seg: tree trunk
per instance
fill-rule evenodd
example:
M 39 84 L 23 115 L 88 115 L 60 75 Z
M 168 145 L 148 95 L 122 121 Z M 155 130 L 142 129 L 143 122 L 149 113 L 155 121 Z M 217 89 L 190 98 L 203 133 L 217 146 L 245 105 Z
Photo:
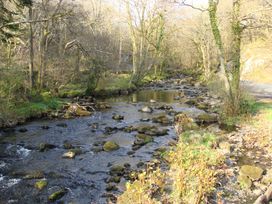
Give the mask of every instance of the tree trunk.
M 233 37 L 232 60 L 233 64 L 232 71 L 232 83 L 231 88 L 232 86 L 233 100 L 233 109 L 234 113 L 238 113 L 240 106 L 240 68 L 241 48 L 241 35 L 243 30 L 240 24 L 239 16 L 240 12 L 240 0 L 234 0 L 233 5 L 233 14 L 232 29 Z
M 226 92 L 231 96 L 232 95 L 230 85 L 230 81 L 227 70 L 226 69 L 226 58 L 224 50 L 223 45 L 221 34 L 218 26 L 217 13 L 217 2 L 216 2 L 213 0 L 209 0 L 209 14 L 210 22 L 212 30 L 213 35 L 217 46 L 219 51 L 220 69 L 220 77 L 224 84 Z
M 32 23 L 29 23 L 29 85 L 30 89 L 32 89 L 34 84 L 33 72 L 34 68 L 34 54 L 33 37 L 33 32 Z M 33 15 L 32 7 L 30 5 L 29 7 L 29 20 L 32 21 Z

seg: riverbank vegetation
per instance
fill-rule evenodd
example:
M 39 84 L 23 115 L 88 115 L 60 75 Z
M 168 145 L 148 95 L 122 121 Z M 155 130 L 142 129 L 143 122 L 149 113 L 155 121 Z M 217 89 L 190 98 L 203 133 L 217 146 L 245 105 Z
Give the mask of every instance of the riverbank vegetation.
M 170 168 L 169 171 L 163 173 L 159 170 L 153 169 L 149 169 L 145 172 L 139 175 L 139 179 L 131 184 L 127 183 L 127 190 L 118 199 L 118 203 L 122 204 L 129 203 L 134 203 L 138 204 L 143 203 L 148 203 L 152 204 L 164 202 L 177 203 L 201 203 L 201 201 L 206 200 L 214 190 L 217 182 L 218 168 L 223 161 L 223 156 L 214 146 L 216 143 L 216 136 L 208 132 L 188 131 L 179 136 L 179 141 L 175 147 L 164 155 L 166 161 Z
M 117 1 L 95 0 L 78 0 L 74 1 L 54 0 L 0 0 L 0 128 L 10 127 L 23 123 L 28 119 L 46 116 L 68 119 L 79 116 L 91 116 L 93 111 L 110 108 L 107 103 L 96 103 L 96 98 L 104 98 L 117 95 L 127 95 L 145 85 L 156 86 L 162 89 L 167 85 L 159 82 L 177 76 L 181 79 L 167 82 L 180 86 L 175 88 L 182 91 L 174 100 L 205 111 L 200 117 L 190 118 L 186 116 L 186 124 L 176 120 L 178 138 L 168 151 L 163 151 L 160 156 L 165 169 L 151 167 L 138 174 L 136 180 L 127 184 L 127 190 L 116 199 L 119 204 L 134 203 L 203 203 L 216 193 L 222 165 L 227 156 L 231 159 L 230 153 L 231 145 L 224 141 L 234 137 L 228 133 L 244 128 L 246 122 L 250 123 L 250 128 L 259 133 L 258 137 L 245 133 L 234 145 L 239 155 L 239 147 L 258 145 L 266 151 L 271 151 L 271 133 L 272 109 L 270 103 L 259 102 L 242 88 L 244 81 L 251 80 L 260 83 L 271 83 L 271 74 L 272 16 L 272 0 L 243 1 L 239 0 L 226 1 L 220 0 L 210 0 L 195 3 L 189 0 L 121 0 Z M 144 107 L 140 112 L 151 113 L 156 109 L 169 111 L 167 116 L 140 119 L 147 122 L 172 124 L 168 116 L 175 117 L 178 112 L 171 112 L 172 107 Z M 135 149 L 154 141 L 150 135 L 139 135 L 134 144 Z M 111 119 L 118 121 L 124 120 L 124 116 L 116 114 Z M 255 180 L 245 176 L 251 188 Z M 212 123 L 216 123 L 222 132 L 214 130 Z M 224 146 L 228 153 L 223 155 L 220 144 Z M 150 104 L 155 104 L 157 100 L 151 99 Z M 110 126 L 107 131 L 113 132 Z M 65 111 L 57 112 L 65 107 Z M 127 130 L 133 132 L 134 128 Z

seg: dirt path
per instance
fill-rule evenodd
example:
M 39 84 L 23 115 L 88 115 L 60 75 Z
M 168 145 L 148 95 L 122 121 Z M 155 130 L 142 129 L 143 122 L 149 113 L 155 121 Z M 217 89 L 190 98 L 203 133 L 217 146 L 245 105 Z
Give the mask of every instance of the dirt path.
M 242 87 L 246 90 L 250 92 L 251 94 L 259 99 L 272 99 L 272 84 L 264 83 L 258 83 L 250 81 L 242 81 Z

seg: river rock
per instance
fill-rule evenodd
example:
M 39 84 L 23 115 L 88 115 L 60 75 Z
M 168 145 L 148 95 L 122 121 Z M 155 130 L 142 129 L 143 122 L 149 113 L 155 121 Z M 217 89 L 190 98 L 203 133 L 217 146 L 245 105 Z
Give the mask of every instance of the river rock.
M 116 186 L 116 185 L 110 183 L 110 185 L 109 183 L 106 187 L 106 191 L 117 191 L 118 189 Z
M 144 145 L 153 141 L 153 138 L 151 136 L 143 134 L 140 134 L 136 135 L 136 141 L 133 143 L 136 145 Z
M 156 103 L 156 100 L 152 99 L 151 98 L 150 103 Z
M 83 152 L 81 148 L 75 148 L 73 149 L 68 150 L 76 155 L 75 156 L 81 155 Z
M 47 180 L 43 180 L 45 179 L 38 181 L 35 183 L 35 188 L 39 190 L 43 190 L 47 185 L 48 184 Z
M 116 114 L 112 116 L 112 119 L 120 121 L 120 120 L 124 120 L 124 116 L 123 116 Z
M 196 117 L 196 121 L 201 124 L 209 124 L 218 122 L 218 120 L 217 115 L 205 113 L 201 114 Z
M 160 105 L 162 106 L 157 106 L 156 109 L 161 110 L 171 110 L 174 108 L 172 106 L 166 105 Z
M 121 177 L 119 176 L 113 176 L 109 177 L 106 181 L 108 183 L 112 182 L 115 183 L 120 183 L 121 179 Z
M 197 99 L 190 99 L 185 102 L 187 105 L 193 106 L 196 106 L 198 103 Z
M 115 165 L 111 167 L 110 170 L 110 175 L 113 176 L 123 176 L 125 172 L 125 170 L 124 166 L 120 165 Z
M 128 127 L 124 127 L 123 130 L 125 132 L 130 133 L 136 130 L 135 129 L 133 126 L 126 126 Z
M 44 125 L 40 127 L 44 130 L 48 130 L 50 127 L 46 125 Z
M 142 122 L 149 122 L 151 120 L 148 118 L 143 118 L 139 120 Z
M 20 128 L 18 131 L 22 133 L 24 133 L 28 131 L 26 128 Z
M 141 126 L 140 124 L 137 128 L 136 126 L 136 131 L 137 129 L 138 133 L 145 134 L 145 132 L 153 128 L 157 128 L 154 126 L 143 124 Z
M 44 172 L 40 171 L 34 171 L 27 173 L 24 177 L 24 179 L 41 179 L 45 177 Z
M 50 195 L 48 199 L 49 199 L 49 201 L 53 202 L 60 199 L 68 192 L 67 189 L 62 189 L 60 190 L 55 192 Z
M 72 144 L 67 141 L 65 141 L 63 145 L 64 149 L 73 149 L 74 147 Z
M 62 155 L 62 158 L 73 159 L 75 158 L 76 154 L 75 152 L 70 151 L 65 153 Z
M 153 111 L 154 110 L 150 107 L 146 106 L 144 107 L 139 111 L 146 113 L 152 113 Z
M 261 178 L 264 171 L 262 168 L 256 166 L 244 165 L 243 165 L 240 170 L 240 175 L 244 175 L 248 177 L 252 180 L 255 181 L 255 180 L 259 180 Z
M 101 110 L 106 109 L 110 109 L 111 107 L 108 103 L 102 102 L 100 102 L 96 104 L 95 107 L 96 109 Z
M 69 126 L 65 123 L 60 123 L 56 124 L 57 127 L 61 127 L 66 128 Z
M 152 122 L 156 123 L 160 123 L 166 125 L 171 124 L 172 121 L 165 115 L 159 115 L 161 116 L 157 116 L 152 118 Z
M 104 151 L 108 152 L 111 151 L 118 150 L 120 148 L 118 144 L 112 141 L 107 141 L 103 146 Z
M 102 146 L 95 146 L 91 148 L 91 152 L 92 151 L 96 153 L 100 152 L 104 150 Z
M 71 104 L 68 108 L 64 116 L 64 118 L 68 118 L 68 119 L 75 116 L 83 117 L 84 116 L 90 116 L 91 114 L 91 112 L 87 111 L 88 110 L 84 107 L 79 105 L 80 104 L 75 103 L 73 104 Z
M 39 146 L 39 151 L 42 152 L 48 151 L 48 150 L 56 148 L 56 145 L 47 143 L 41 143 Z

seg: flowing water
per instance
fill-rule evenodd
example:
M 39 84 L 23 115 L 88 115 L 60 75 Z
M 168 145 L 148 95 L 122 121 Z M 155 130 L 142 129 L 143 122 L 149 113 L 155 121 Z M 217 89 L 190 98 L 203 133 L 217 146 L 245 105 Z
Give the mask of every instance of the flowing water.
M 152 160 L 152 154 L 156 148 L 167 145 L 171 141 L 176 138 L 173 126 L 170 125 L 166 126 L 150 122 L 141 122 L 141 119 L 151 118 L 159 114 L 166 114 L 164 110 L 155 110 L 152 114 L 139 112 L 139 109 L 147 105 L 152 106 L 156 106 L 159 104 L 166 104 L 172 106 L 175 112 L 186 112 L 190 115 L 199 114 L 200 110 L 189 107 L 183 103 L 173 99 L 180 94 L 180 90 L 172 89 L 170 90 L 143 90 L 129 96 L 106 99 L 107 102 L 111 104 L 112 108 L 108 110 L 100 112 L 96 112 L 90 117 L 79 118 L 68 120 L 51 120 L 35 121 L 19 127 L 15 128 L 15 131 L 3 132 L 0 133 L 0 203 L 15 203 L 22 204 L 47 203 L 50 194 L 61 188 L 65 188 L 69 191 L 56 203 L 74 203 L 85 204 L 96 203 L 101 204 L 106 203 L 106 199 L 103 195 L 105 192 L 106 185 L 105 181 L 108 177 L 109 171 L 111 165 L 129 163 L 132 169 L 138 169 L 137 165 L 140 161 L 145 162 Z M 150 124 L 168 129 L 168 135 L 159 137 L 154 137 L 154 142 L 149 143 L 138 150 L 132 155 L 127 154 L 131 149 L 135 138 L 136 132 L 127 133 L 120 130 L 108 134 L 104 131 L 106 127 L 118 127 L 137 126 L 143 124 Z M 24 179 L 27 172 L 42 171 L 48 182 L 47 187 L 41 191 L 35 189 L 34 185 L 37 179 Z M 92 152 L 93 144 L 109 140 L 114 141 L 120 145 L 120 149 L 110 152 L 100 151 L 102 152 Z M 67 150 L 63 148 L 63 143 L 68 142 L 82 150 L 83 154 L 76 156 L 75 159 L 65 159 L 61 157 Z M 40 143 L 48 143 L 56 145 L 56 148 L 43 152 L 38 151 Z M 112 114 L 119 114 L 125 117 L 123 121 L 116 121 L 112 119 Z M 122 177 L 122 181 L 119 185 L 119 194 L 124 188 L 125 181 Z M 152 104 L 148 101 L 152 99 L 158 102 Z M 49 126 L 49 129 L 41 128 Z M 27 131 L 21 131 L 24 127 Z M 174 116 L 169 116 L 172 120 Z M 68 125 L 63 127 L 63 123 Z

